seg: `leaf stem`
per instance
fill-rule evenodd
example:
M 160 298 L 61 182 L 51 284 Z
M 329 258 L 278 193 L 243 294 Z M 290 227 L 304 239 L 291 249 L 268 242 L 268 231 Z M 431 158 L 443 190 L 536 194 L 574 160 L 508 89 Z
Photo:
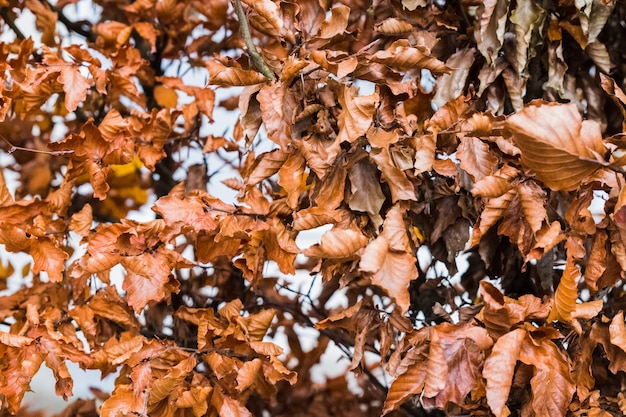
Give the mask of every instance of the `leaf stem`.
M 234 4 L 238 19 L 240 28 L 240 32 L 244 41 L 251 62 L 254 68 L 260 73 L 273 82 L 274 82 L 278 79 L 259 53 L 253 42 L 248 22 L 241 0 L 234 0 Z
M 27 148 L 13 145 L 7 138 L 0 134 L 0 139 L 6 143 L 10 148 L 6 151 L 9 155 L 17 151 L 21 151 L 35 153 L 46 154 L 56 156 L 61 156 L 71 154 L 75 151 L 71 150 L 51 151 Z

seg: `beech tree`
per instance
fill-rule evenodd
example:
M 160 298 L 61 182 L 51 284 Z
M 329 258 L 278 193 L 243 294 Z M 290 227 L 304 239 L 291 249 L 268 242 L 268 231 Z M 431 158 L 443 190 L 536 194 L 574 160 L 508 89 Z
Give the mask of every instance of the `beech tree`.
M 56 395 L 69 398 L 74 384 L 68 363 L 116 377 L 114 391 L 71 403 L 61 416 L 409 416 L 432 415 L 606 416 L 626 414 L 626 345 L 624 273 L 626 269 L 626 93 L 626 3 L 615 0 L 340 0 L 92 0 L 86 21 L 76 13 L 86 0 L 0 0 L 0 135 L 3 165 L 0 177 L 0 288 L 0 402 L 3 414 L 34 415 L 20 407 L 33 377 L 43 365 L 54 372 Z M 317 364 L 329 349 L 340 349 L 345 373 L 314 384 Z M 295 240 L 324 225 L 319 242 L 306 248 Z M 229 126 L 217 110 L 237 113 Z M 30 260 L 20 269 L 12 253 Z M 315 335 L 312 347 L 303 342 L 304 333 Z

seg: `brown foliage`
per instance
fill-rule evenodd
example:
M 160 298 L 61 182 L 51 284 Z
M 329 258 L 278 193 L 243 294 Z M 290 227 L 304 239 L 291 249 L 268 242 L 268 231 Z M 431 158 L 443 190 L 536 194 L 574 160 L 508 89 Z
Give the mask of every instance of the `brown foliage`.
M 626 78 L 625 3 L 614 0 L 542 2 L 535 0 L 438 1 L 428 0 L 333 1 L 329 0 L 91 1 L 0 0 L 0 144 L 3 154 L 0 177 L 0 413 L 33 416 L 21 403 L 42 364 L 53 371 L 57 396 L 72 398 L 74 382 L 67 363 L 117 376 L 113 393 L 100 393 L 98 401 L 76 400 L 59 416 L 264 416 L 493 415 L 548 416 L 617 415 L 625 413 L 626 331 L 623 279 L 626 268 Z M 317 365 L 338 351 L 342 373 L 324 379 Z M 95 13 L 82 21 L 73 4 L 89 2 Z M 319 226 L 327 226 L 315 244 L 302 244 Z M 28 32 L 20 16 L 31 13 L 36 20 Z M 224 112 L 236 112 L 239 118 L 227 126 Z M 456 271 L 462 256 L 469 265 Z

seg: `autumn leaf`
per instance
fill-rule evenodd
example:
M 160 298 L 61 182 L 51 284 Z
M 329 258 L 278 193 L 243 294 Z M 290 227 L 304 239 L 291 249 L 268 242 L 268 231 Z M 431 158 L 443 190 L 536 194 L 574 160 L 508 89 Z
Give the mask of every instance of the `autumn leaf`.
M 303 251 L 304 255 L 309 256 L 314 256 L 328 258 L 343 258 L 355 255 L 360 249 L 367 245 L 368 240 L 361 232 L 351 229 L 332 229 L 323 234 L 320 242 Z
M 381 63 L 395 69 L 402 70 L 421 68 L 427 69 L 436 74 L 442 74 L 451 71 L 444 63 L 435 58 L 430 55 L 430 51 L 424 47 L 413 47 L 405 40 L 397 40 L 384 51 L 379 51 L 372 55 L 371 61 Z
M 607 150 L 602 141 L 599 126 L 593 121 L 583 121 L 575 106 L 570 104 L 566 105 L 544 103 L 536 101 L 530 104 L 522 111 L 510 117 L 506 122 L 506 126 L 511 132 L 515 142 L 522 152 L 522 163 L 533 171 L 541 181 L 554 190 L 572 190 L 578 188 L 585 179 L 606 164 L 603 159 Z
M 515 369 L 515 365 L 519 357 L 522 346 L 522 342 L 526 336 L 526 331 L 522 329 L 516 329 L 497 339 L 494 345 L 491 353 L 485 362 L 482 373 L 486 381 L 486 391 L 487 403 L 494 414 L 498 417 L 505 417 L 511 414 L 506 404 L 508 398 Z
M 65 67 L 60 73 L 58 80 L 63 86 L 63 89 L 65 93 L 65 107 L 70 112 L 75 111 L 79 104 L 85 100 L 87 95 L 87 91 L 90 87 L 90 84 L 86 78 L 80 73 L 79 68 L 71 67 Z
M 361 136 L 366 134 L 373 122 L 372 118 L 379 102 L 379 95 L 376 91 L 372 95 L 362 96 L 358 95 L 358 88 L 354 86 L 342 88 L 343 94 L 340 94 L 338 98 L 342 108 L 338 121 L 339 132 L 337 140 L 341 142 L 345 141 L 349 142 L 353 142 Z
M 554 298 L 553 307 L 548 318 L 548 321 L 560 320 L 567 322 L 571 320 L 576 307 L 576 301 L 578 297 L 577 281 L 581 275 L 579 267 L 574 262 L 572 258 L 568 257 L 566 265 L 562 275 L 561 280 L 556 290 Z
M 536 371 L 530 382 L 533 396 L 532 401 L 532 407 L 540 415 L 560 415 L 565 414 L 574 394 L 575 388 L 571 380 L 569 364 L 552 340 L 545 340 L 540 343 L 529 343 L 528 340 L 522 343 L 519 359 L 523 363 L 535 365 Z
M 389 389 L 383 408 L 382 415 L 386 415 L 396 409 L 409 398 L 415 395 L 419 395 L 423 390 L 425 381 L 427 374 L 425 363 L 427 356 L 424 348 L 417 347 L 408 351 L 403 361 L 408 363 L 407 370 L 393 381 Z
M 380 236 L 368 244 L 362 255 L 359 267 L 361 271 L 372 274 L 372 283 L 384 289 L 393 298 L 404 313 L 408 310 L 410 303 L 410 298 L 408 290 L 409 283 L 417 277 L 416 261 L 415 256 L 409 253 L 401 253 L 390 250 L 389 243 L 384 236 Z
M 209 60 L 205 62 L 210 75 L 209 83 L 212 85 L 225 86 L 245 86 L 263 83 L 267 81 L 265 77 L 256 71 L 252 70 L 247 70 L 235 67 L 228 67 L 216 61 Z

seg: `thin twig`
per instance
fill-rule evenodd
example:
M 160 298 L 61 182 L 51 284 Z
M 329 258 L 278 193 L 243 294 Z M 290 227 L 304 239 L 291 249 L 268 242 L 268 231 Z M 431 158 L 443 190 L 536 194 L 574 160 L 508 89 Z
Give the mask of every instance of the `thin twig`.
M 10 16 L 8 7 L 1 7 L 0 10 L 0 15 L 8 26 L 11 28 L 16 35 L 18 39 L 22 41 L 26 39 L 25 35 L 20 30 L 15 23 L 14 19 Z
M 243 38 L 251 62 L 256 70 L 267 78 L 273 82 L 275 82 L 277 78 L 257 50 L 253 42 L 248 22 L 241 0 L 234 0 L 234 4 L 238 19 L 240 28 L 240 32 Z
M 91 29 L 91 25 L 85 21 L 79 22 L 75 22 L 71 20 L 65 16 L 61 9 L 56 7 L 48 1 L 44 0 L 42 3 L 47 5 L 51 10 L 57 13 L 59 21 L 64 24 L 68 30 L 73 32 L 87 39 L 88 41 L 93 42 L 95 41 L 96 37 L 94 33 Z
M 7 138 L 0 134 L 0 139 L 6 143 L 10 148 L 6 151 L 9 155 L 17 151 L 22 151 L 27 152 L 44 154 L 56 156 L 61 156 L 70 154 L 74 153 L 74 150 L 49 151 L 21 147 L 13 145 Z

